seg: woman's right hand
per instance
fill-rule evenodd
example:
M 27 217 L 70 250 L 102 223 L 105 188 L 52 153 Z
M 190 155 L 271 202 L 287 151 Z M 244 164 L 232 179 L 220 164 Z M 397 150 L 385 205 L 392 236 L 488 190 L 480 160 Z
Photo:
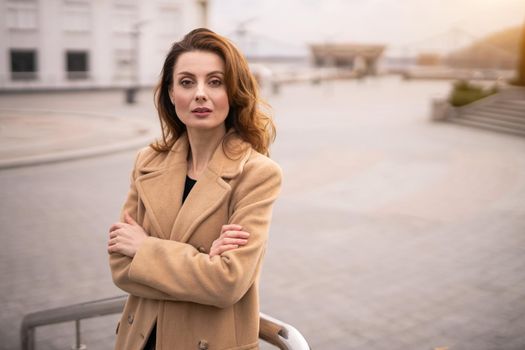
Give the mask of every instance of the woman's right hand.
M 209 254 L 210 258 L 214 256 L 219 255 L 227 251 L 235 249 L 246 244 L 250 233 L 242 231 L 242 226 L 234 224 L 228 224 L 222 226 L 220 236 L 213 243 Z

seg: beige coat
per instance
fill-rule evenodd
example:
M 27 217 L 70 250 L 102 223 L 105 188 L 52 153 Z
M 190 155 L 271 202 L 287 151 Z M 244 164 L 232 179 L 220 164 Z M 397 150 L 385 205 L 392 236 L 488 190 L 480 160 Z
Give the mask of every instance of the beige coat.
M 110 264 L 114 284 L 130 294 L 117 329 L 116 349 L 135 350 L 142 349 L 153 326 L 157 322 L 157 349 L 167 350 L 218 349 L 257 349 L 259 324 L 258 278 L 267 240 L 273 203 L 279 192 L 281 181 L 281 171 L 277 164 L 249 147 L 235 160 L 228 158 L 220 145 L 182 206 L 182 197 L 187 170 L 188 140 L 185 133 L 176 143 L 171 152 L 159 153 L 149 147 L 139 152 L 132 175 L 131 187 L 124 208 L 150 235 L 139 249 L 133 259 L 119 254 L 110 254 Z M 219 236 L 221 226 L 228 223 L 238 224 L 251 234 L 246 245 L 210 259 L 208 253 L 213 241 Z

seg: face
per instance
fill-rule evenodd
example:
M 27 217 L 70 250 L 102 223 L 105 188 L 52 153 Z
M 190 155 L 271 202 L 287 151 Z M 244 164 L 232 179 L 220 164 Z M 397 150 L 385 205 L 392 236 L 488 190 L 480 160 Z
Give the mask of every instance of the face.
M 224 123 L 229 111 L 229 105 L 226 87 L 224 80 L 224 62 L 221 57 L 214 53 L 205 51 L 192 51 L 181 54 L 178 58 L 174 68 L 173 85 L 170 91 L 170 96 L 171 100 L 174 104 L 176 112 L 181 121 L 185 124 L 188 129 L 204 129 L 209 130 L 219 128 L 224 128 Z

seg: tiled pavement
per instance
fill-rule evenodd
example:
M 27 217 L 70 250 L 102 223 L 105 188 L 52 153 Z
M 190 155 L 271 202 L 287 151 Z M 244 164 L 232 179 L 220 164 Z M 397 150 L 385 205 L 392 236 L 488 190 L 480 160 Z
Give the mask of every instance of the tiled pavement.
M 334 82 L 317 86 L 300 85 L 284 87 L 280 95 L 270 97 L 280 131 L 272 155 L 283 166 L 285 181 L 282 194 L 275 208 L 272 232 L 261 281 L 261 305 L 264 312 L 296 326 L 307 337 L 313 349 L 430 349 L 523 350 L 525 341 L 525 139 L 428 121 L 429 98 L 447 92 L 447 82 L 402 82 L 389 78 L 358 82 Z M 17 349 L 20 320 L 26 312 L 120 294 L 111 283 L 105 255 L 105 229 L 115 218 L 125 194 L 133 151 L 95 158 L 0 171 L 1 226 L 0 285 L 0 349 Z M 121 106 L 117 93 L 84 93 L 65 99 L 34 95 L 30 107 L 86 110 L 96 112 L 97 106 L 111 113 L 128 113 L 137 119 L 150 114 L 149 97 L 136 107 Z M 84 341 L 92 349 L 110 349 L 116 316 L 112 316 L 84 322 Z M 37 331 L 38 349 L 70 348 L 75 327 L 68 325 L 43 327 Z M 1 105 L 15 107 L 25 98 L 0 96 Z

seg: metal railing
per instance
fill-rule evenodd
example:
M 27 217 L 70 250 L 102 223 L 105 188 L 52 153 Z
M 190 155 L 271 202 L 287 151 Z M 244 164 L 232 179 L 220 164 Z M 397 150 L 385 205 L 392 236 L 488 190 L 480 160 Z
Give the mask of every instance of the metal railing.
M 83 319 L 91 318 L 120 313 L 122 313 L 127 297 L 128 296 L 125 295 L 116 297 L 103 299 L 35 312 L 24 316 L 21 327 L 21 342 L 22 350 L 35 350 L 35 328 L 41 326 L 74 321 L 76 330 L 76 336 L 74 350 L 87 349 L 86 345 L 82 344 L 80 322 Z M 260 325 L 259 338 L 273 345 L 282 350 L 311 350 L 305 338 L 297 329 L 290 325 L 262 313 L 260 313 Z

